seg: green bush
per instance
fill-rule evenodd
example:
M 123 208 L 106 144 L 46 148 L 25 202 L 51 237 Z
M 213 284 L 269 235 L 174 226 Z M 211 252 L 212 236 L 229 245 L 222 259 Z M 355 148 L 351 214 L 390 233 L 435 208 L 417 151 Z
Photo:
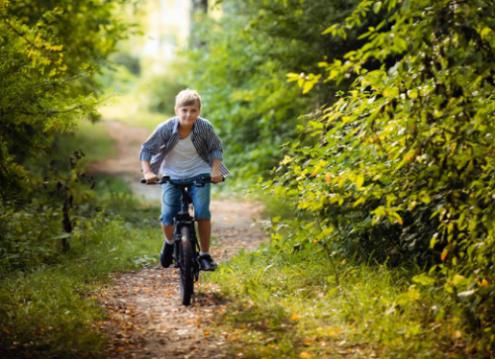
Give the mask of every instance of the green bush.
M 79 162 L 82 156 L 81 151 L 68 151 L 61 137 L 74 131 L 77 120 L 85 117 L 94 122 L 99 118 L 95 111 L 99 87 L 96 77 L 118 41 L 124 37 L 126 27 L 116 13 L 123 1 L 102 2 L 65 0 L 56 2 L 21 0 L 17 1 L 2 1 L 0 8 L 0 55 L 2 59 L 0 74 L 2 94 L 0 101 L 0 197 L 2 240 L 0 244 L 0 254 L 1 270 L 23 269 L 58 260 L 57 243 L 67 245 L 69 233 L 74 226 L 72 209 L 86 200 L 87 188 L 80 185 L 83 180 Z
M 189 50 L 187 67 L 191 74 L 185 77 L 185 82 L 200 91 L 204 101 L 203 115 L 213 122 L 224 142 L 227 165 L 233 168 L 236 177 L 253 182 L 260 176 L 267 176 L 282 156 L 281 145 L 291 141 L 296 137 L 296 125 L 305 123 L 306 119 L 299 117 L 317 106 L 319 102 L 333 99 L 333 93 L 326 87 L 318 86 L 313 93 L 302 94 L 297 88 L 287 85 L 287 72 L 309 72 L 318 70 L 316 62 L 322 57 L 333 58 L 356 46 L 358 39 L 336 40 L 320 36 L 326 26 L 349 12 L 355 1 L 328 2 L 324 0 L 312 1 L 270 1 L 252 0 L 241 2 L 229 0 L 220 3 L 224 15 L 220 19 L 204 18 L 197 19 L 194 29 L 195 42 L 202 45 Z M 338 88 L 345 88 L 346 84 L 341 84 Z
M 276 190 L 294 199 L 301 217 L 311 218 L 301 228 L 314 232 L 313 240 L 356 256 L 397 263 L 413 259 L 419 261 L 433 278 L 428 284 L 446 290 L 465 313 L 464 322 L 469 331 L 479 338 L 477 351 L 487 354 L 495 351 L 495 323 L 489 313 L 495 310 L 495 281 L 493 268 L 495 229 L 495 163 L 493 155 L 495 149 L 493 116 L 495 112 L 493 55 L 495 48 L 495 8 L 484 1 L 463 2 L 447 1 L 362 1 L 344 23 L 330 26 L 325 33 L 345 38 L 349 29 L 358 28 L 370 16 L 381 14 L 383 21 L 360 35 L 366 42 L 360 49 L 346 53 L 344 59 L 322 64 L 324 80 L 338 82 L 355 77 L 350 91 L 343 93 L 338 101 L 325 107 L 307 123 L 302 133 L 314 139 L 314 144 L 307 146 L 292 142 L 279 169 Z
M 106 58 L 114 49 L 117 42 L 125 33 L 125 26 L 114 14 L 121 1 L 105 2 L 63 0 L 58 2 L 21 0 L 4 2 L 0 6 L 0 33 L 0 56 L 2 60 L 0 71 L 2 94 L 0 102 L 0 111 L 2 119 L 0 123 L 0 180 L 2 184 L 0 194 L 2 200 L 20 199 L 21 195 L 36 187 L 37 180 L 26 181 L 26 177 L 33 177 L 39 173 L 32 172 L 31 163 L 45 169 L 50 167 L 50 157 L 56 137 L 73 129 L 76 119 L 86 117 L 93 119 L 98 118 L 95 113 L 96 99 L 99 88 L 94 76 L 100 71 Z
M 105 341 L 104 333 L 98 330 L 96 323 L 103 318 L 104 312 L 93 296 L 94 290 L 107 280 L 110 273 L 143 267 L 157 262 L 157 253 L 160 243 L 156 228 L 156 214 L 158 210 L 141 203 L 133 197 L 123 180 L 100 176 L 95 178 L 95 191 L 88 194 L 84 203 L 71 210 L 71 217 L 74 227 L 67 239 L 69 247 L 63 252 L 59 234 L 63 233 L 61 208 L 52 208 L 44 204 L 25 206 L 21 209 L 4 204 L 0 213 L 0 231 L 4 234 L 0 243 L 0 334 L 0 358 L 40 357 L 67 357 L 90 358 L 101 357 Z
M 391 269 L 385 265 L 369 265 L 352 261 L 337 255 L 330 257 L 323 247 L 306 244 L 293 251 L 284 238 L 253 253 L 242 253 L 210 275 L 209 280 L 215 282 L 230 300 L 224 314 L 216 320 L 220 331 L 229 333 L 228 338 L 234 342 L 233 353 L 243 352 L 246 357 L 286 358 L 341 357 L 417 358 L 430 357 L 462 358 L 473 354 L 468 346 L 477 341 L 463 331 L 458 319 L 460 308 L 456 308 L 445 292 L 425 286 L 426 280 L 421 275 L 415 276 L 420 270 L 416 268 L 403 267 Z
M 143 81 L 143 90 L 147 95 L 147 108 L 149 111 L 161 113 L 165 115 L 164 119 L 175 115 L 175 97 L 179 92 L 187 87 L 181 83 L 179 79 L 169 74 L 164 74 L 166 75 L 155 76 L 147 81 Z
M 155 236 L 156 230 L 134 228 L 132 224 L 106 214 L 101 213 L 80 225 L 73 235 L 71 251 L 59 257 L 57 262 L 46 266 L 31 267 L 30 271 L 10 273 L 0 280 L 0 357 L 5 358 L 25 358 L 29 357 L 42 358 L 90 358 L 101 357 L 104 351 L 105 337 L 98 327 L 98 322 L 104 318 L 104 312 L 94 296 L 94 290 L 106 280 L 111 272 L 133 269 L 156 262 L 157 258 L 153 255 L 159 246 Z
M 0 230 L 3 235 L 0 244 L 0 273 L 4 274 L 13 270 L 24 270 L 37 267 L 41 264 L 46 263 L 53 263 L 57 261 L 61 253 L 60 241 L 57 239 L 57 235 L 63 234 L 61 223 L 62 223 L 62 216 L 61 211 L 41 204 L 37 205 L 33 204 L 26 206 L 21 210 L 3 203 L 0 207 Z

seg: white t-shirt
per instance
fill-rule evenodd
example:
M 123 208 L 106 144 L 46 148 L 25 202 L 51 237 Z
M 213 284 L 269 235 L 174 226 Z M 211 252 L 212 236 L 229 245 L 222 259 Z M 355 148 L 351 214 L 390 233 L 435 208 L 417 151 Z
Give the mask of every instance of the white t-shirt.
M 211 168 L 209 164 L 204 161 L 198 154 L 192 142 L 190 133 L 185 139 L 179 139 L 177 143 L 165 157 L 160 169 L 160 176 L 168 176 L 172 179 L 184 179 L 211 172 Z

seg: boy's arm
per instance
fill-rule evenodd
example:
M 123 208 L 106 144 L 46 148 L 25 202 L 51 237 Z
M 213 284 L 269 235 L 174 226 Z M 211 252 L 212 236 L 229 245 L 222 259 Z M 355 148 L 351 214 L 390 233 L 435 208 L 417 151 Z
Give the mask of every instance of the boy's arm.
M 222 144 L 220 139 L 215 132 L 211 125 L 208 138 L 208 145 L 210 153 L 211 165 L 212 169 L 211 170 L 211 179 L 213 183 L 217 183 L 222 181 L 223 177 L 221 169 L 223 157 L 223 151 Z
M 221 162 L 220 160 L 215 158 L 212 161 L 211 179 L 212 182 L 215 183 L 221 182 L 223 178 L 220 168 L 221 166 Z
M 168 138 L 171 126 L 174 124 L 170 122 L 163 123 L 157 126 L 157 127 L 141 147 L 140 156 L 140 160 L 149 162 L 151 160 L 152 156 L 160 152 L 161 147 L 165 144 Z
M 153 182 L 158 180 L 157 175 L 153 171 L 150 164 L 151 159 L 155 154 L 159 153 L 161 148 L 166 142 L 168 138 L 170 132 L 173 125 L 173 121 L 167 121 L 157 126 L 156 128 L 146 141 L 142 145 L 139 157 L 141 163 L 141 167 L 144 177 L 148 183 Z
M 221 162 L 223 159 L 223 151 L 222 144 L 220 139 L 216 133 L 213 127 L 210 123 L 208 123 L 206 141 L 207 139 L 207 144 L 211 160 L 219 159 Z
M 151 168 L 149 161 L 143 160 L 141 162 L 141 167 L 143 172 L 144 178 L 145 179 L 147 183 L 152 183 L 157 181 L 158 179 L 157 175 L 155 174 Z

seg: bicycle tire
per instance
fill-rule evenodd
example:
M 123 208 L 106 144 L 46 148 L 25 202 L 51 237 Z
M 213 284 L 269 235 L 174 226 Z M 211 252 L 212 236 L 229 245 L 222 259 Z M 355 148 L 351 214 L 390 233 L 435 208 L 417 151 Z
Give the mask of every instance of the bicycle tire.
M 180 292 L 181 300 L 182 304 L 187 306 L 191 304 L 191 299 L 193 295 L 194 291 L 194 252 L 191 233 L 191 229 L 185 225 L 181 230 L 180 253 Z

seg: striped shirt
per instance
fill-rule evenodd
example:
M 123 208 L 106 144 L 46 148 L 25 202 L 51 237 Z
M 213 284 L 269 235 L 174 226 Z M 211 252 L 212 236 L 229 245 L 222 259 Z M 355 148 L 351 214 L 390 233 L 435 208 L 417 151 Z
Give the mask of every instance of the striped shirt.
M 151 169 L 155 173 L 159 173 L 160 167 L 166 156 L 179 140 L 179 121 L 178 117 L 173 117 L 159 125 L 141 147 L 140 160 L 150 162 Z M 192 130 L 191 137 L 192 142 L 199 156 L 207 163 L 211 166 L 213 159 L 223 160 L 223 150 L 220 140 L 214 131 L 213 127 L 209 121 L 202 118 L 198 118 L 195 123 Z M 220 171 L 223 177 L 230 175 L 229 170 L 221 162 Z

